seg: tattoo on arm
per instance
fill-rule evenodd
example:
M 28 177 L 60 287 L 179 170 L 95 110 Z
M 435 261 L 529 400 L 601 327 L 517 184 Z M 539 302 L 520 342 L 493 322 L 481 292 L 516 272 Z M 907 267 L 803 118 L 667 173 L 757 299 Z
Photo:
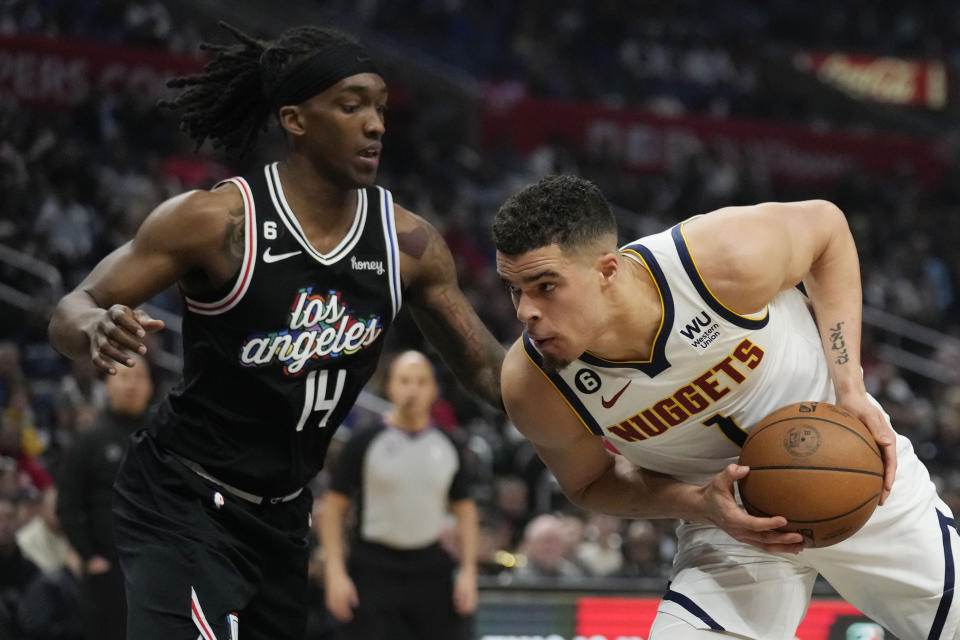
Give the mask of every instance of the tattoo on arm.
M 245 248 L 245 210 L 242 208 L 229 211 L 229 218 L 226 225 L 223 242 L 221 246 L 222 253 L 229 258 L 238 259 L 242 260 Z
M 415 313 L 415 317 L 424 335 L 429 337 L 430 341 L 442 356 L 445 362 L 465 386 L 482 398 L 493 408 L 499 409 L 503 406 L 500 394 L 499 378 L 504 352 L 503 348 L 483 325 L 476 314 L 471 312 L 465 299 L 447 288 L 437 293 L 429 305 Z
M 842 330 L 843 325 L 843 321 L 839 321 L 835 327 L 830 328 L 830 334 L 831 350 L 834 351 L 834 360 L 836 364 L 841 365 L 845 364 L 849 361 L 849 357 Z
M 420 224 L 409 231 L 397 233 L 399 248 L 407 258 L 411 270 L 403 275 L 409 288 L 407 298 L 411 303 L 411 309 L 422 334 L 427 337 L 440 354 L 447 365 L 463 385 L 496 409 L 502 408 L 499 385 L 504 349 L 479 318 L 457 285 L 456 267 L 449 249 L 436 229 L 427 224 Z

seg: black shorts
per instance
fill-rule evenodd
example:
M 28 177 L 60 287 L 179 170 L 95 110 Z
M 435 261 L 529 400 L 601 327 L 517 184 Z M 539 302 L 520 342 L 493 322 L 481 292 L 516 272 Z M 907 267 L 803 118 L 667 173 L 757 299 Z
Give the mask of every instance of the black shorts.
M 341 627 L 337 636 L 338 640 L 467 640 L 474 637 L 472 616 L 464 618 L 455 611 L 453 600 L 454 582 L 453 563 L 438 544 L 412 551 L 392 550 L 377 544 L 359 542 L 354 544 L 349 572 L 357 591 L 359 604 L 352 620 Z
M 235 496 L 197 475 L 157 446 L 151 435 L 142 431 L 133 435 L 115 483 L 114 517 L 118 549 L 125 578 L 128 606 L 127 637 L 145 640 L 236 640 L 236 629 L 242 626 L 244 640 L 301 640 L 306 620 L 308 545 L 312 497 L 308 488 L 290 502 L 258 505 Z M 223 499 L 219 507 L 214 498 L 218 493 Z

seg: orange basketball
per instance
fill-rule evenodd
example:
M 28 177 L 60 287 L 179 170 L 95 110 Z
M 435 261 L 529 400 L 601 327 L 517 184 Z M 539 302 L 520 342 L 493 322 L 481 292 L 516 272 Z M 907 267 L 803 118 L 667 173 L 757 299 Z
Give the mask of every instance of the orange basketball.
M 738 482 L 740 496 L 748 513 L 755 516 L 784 516 L 790 521 L 780 531 L 795 531 L 802 534 L 804 547 L 823 547 L 835 544 L 853 535 L 869 518 L 878 504 L 883 484 L 883 463 L 877 444 L 866 426 L 849 412 L 835 405 L 823 402 L 802 402 L 786 406 L 770 414 L 755 426 L 744 443 L 739 462 L 751 468 L 749 474 Z

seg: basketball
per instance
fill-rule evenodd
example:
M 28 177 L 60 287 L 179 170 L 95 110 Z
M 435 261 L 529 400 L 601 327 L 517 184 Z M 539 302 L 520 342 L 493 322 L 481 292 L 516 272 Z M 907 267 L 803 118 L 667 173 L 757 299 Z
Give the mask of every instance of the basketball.
M 813 548 L 830 546 L 848 538 L 861 528 L 877 506 L 883 488 L 883 464 L 879 449 L 867 427 L 849 412 L 835 405 L 822 402 L 801 402 L 782 407 L 759 422 L 750 433 L 743 446 L 739 463 L 750 467 L 749 474 L 738 482 L 740 496 L 747 512 L 757 517 L 784 516 L 790 522 L 779 531 L 795 531 L 803 534 L 803 546 Z

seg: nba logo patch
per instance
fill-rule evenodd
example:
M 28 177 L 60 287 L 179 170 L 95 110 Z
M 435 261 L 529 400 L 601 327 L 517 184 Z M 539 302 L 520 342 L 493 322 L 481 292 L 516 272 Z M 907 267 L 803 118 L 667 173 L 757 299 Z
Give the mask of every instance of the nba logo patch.
M 238 614 L 235 612 L 228 614 L 227 619 L 229 633 L 228 640 L 238 640 L 239 636 L 239 625 Z

